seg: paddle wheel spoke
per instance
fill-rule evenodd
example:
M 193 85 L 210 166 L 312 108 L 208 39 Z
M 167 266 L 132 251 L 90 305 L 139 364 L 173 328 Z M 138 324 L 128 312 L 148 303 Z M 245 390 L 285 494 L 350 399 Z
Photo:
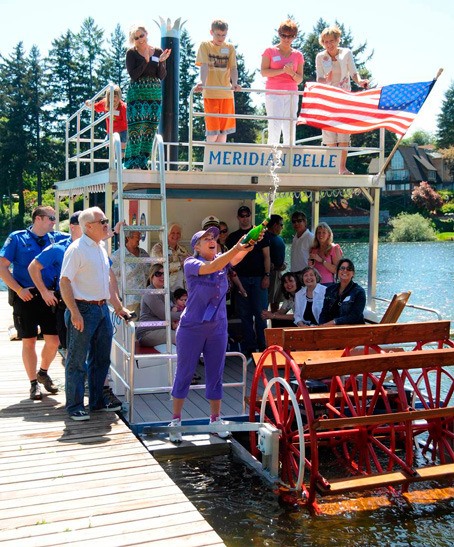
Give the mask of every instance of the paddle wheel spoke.
M 413 422 L 413 433 L 416 444 L 420 449 L 422 455 L 432 463 L 449 463 L 454 461 L 454 417 L 435 417 L 433 418 L 421 419 Z M 416 380 L 409 374 L 404 372 L 405 378 L 413 390 L 412 406 L 415 410 L 422 409 L 432 409 L 445 408 L 454 405 L 454 376 L 444 368 L 435 366 L 423 370 Z

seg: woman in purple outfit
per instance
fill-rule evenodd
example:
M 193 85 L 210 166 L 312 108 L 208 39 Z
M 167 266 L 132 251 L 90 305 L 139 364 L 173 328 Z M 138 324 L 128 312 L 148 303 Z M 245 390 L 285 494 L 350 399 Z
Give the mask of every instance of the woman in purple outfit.
M 206 395 L 210 402 L 210 423 L 220 422 L 220 412 L 222 396 L 222 380 L 227 342 L 227 320 L 225 296 L 228 289 L 228 267 L 238 264 L 249 251 L 253 249 L 253 245 L 244 245 L 240 241 L 224 254 L 217 254 L 217 239 L 220 231 L 215 225 L 195 233 L 191 240 L 194 256 L 187 258 L 184 264 L 184 273 L 187 284 L 188 298 L 186 307 L 182 313 L 176 335 L 177 355 L 178 355 L 176 372 L 172 391 L 173 401 L 173 418 L 170 426 L 177 426 L 181 424 L 181 415 L 185 399 L 201 354 L 204 356 L 206 383 Z M 182 442 L 181 432 L 170 432 L 169 439 L 173 442 Z M 218 436 L 229 437 L 229 432 L 221 432 Z

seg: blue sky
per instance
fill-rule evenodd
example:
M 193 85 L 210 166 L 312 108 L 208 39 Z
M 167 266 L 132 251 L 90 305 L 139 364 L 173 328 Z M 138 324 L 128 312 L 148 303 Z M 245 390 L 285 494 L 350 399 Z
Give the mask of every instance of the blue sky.
M 148 29 L 151 43 L 160 44 L 160 31 L 154 21 L 161 18 L 174 20 L 179 17 L 183 20 L 192 40 L 197 46 L 199 42 L 208 39 L 211 21 L 219 17 L 229 22 L 229 39 L 239 47 L 249 70 L 259 68 L 263 51 L 270 43 L 280 22 L 292 14 L 303 32 L 310 32 L 320 17 L 330 24 L 337 20 L 350 29 L 357 43 L 367 41 L 369 51 L 374 50 L 374 57 L 368 64 L 377 85 L 431 80 L 440 68 L 445 68 L 443 73 L 410 129 L 409 134 L 418 129 L 434 132 L 442 101 L 454 77 L 454 63 L 452 59 L 452 35 L 454 27 L 454 3 L 444 0 L 383 0 L 379 2 L 326 0 L 322 2 L 287 1 L 283 10 L 278 2 L 267 0 L 228 0 L 221 2 L 202 0 L 193 1 L 171 0 L 168 6 L 160 2 L 157 10 L 154 3 L 143 3 L 143 12 L 137 16 L 139 2 L 132 3 L 116 0 L 97 2 L 82 0 L 70 2 L 43 0 L 0 0 L 0 53 L 9 56 L 16 44 L 22 40 L 27 51 L 36 43 L 43 55 L 48 52 L 52 40 L 70 29 L 77 33 L 84 19 L 91 16 L 108 37 L 118 22 L 126 34 L 132 23 L 143 22 Z M 259 75 L 255 83 L 255 87 L 264 87 Z

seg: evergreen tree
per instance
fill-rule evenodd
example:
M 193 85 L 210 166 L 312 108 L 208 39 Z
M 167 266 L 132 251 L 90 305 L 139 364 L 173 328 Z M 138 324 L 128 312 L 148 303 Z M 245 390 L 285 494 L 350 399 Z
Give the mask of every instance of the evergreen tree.
M 75 35 L 68 29 L 65 34 L 56 39 L 52 43 L 52 47 L 49 53 L 48 66 L 48 84 L 52 99 L 53 107 L 52 112 L 53 130 L 63 141 L 65 137 L 65 121 L 79 108 L 81 103 L 86 98 L 80 94 L 79 84 L 80 75 L 77 57 L 77 43 Z
M 101 87 L 110 82 L 112 82 L 120 87 L 122 91 L 123 97 L 125 97 L 127 92 L 128 76 L 125 63 L 126 53 L 127 48 L 125 45 L 126 41 L 126 37 L 119 24 L 117 24 L 108 41 L 110 47 L 105 51 L 99 73 L 101 81 L 100 82 Z
M 189 126 L 190 108 L 189 99 L 191 90 L 196 84 L 199 75 L 199 71 L 195 64 L 196 54 L 194 49 L 194 45 L 191 41 L 190 36 L 187 30 L 183 29 L 180 40 L 180 73 L 179 106 L 179 142 L 189 142 Z M 204 140 L 204 125 L 202 117 L 193 118 L 193 134 L 192 136 L 194 140 Z M 193 105 L 194 111 L 198 112 L 203 111 L 202 97 L 201 93 L 193 93 Z M 187 150 L 181 150 L 181 157 L 187 156 Z
M 255 120 L 236 119 L 236 132 L 227 141 L 232 141 L 246 143 L 256 141 L 260 127 L 260 124 Z M 256 110 L 252 102 L 252 98 L 250 93 L 237 92 L 235 94 L 235 110 L 237 114 L 253 115 L 256 114 Z M 244 56 L 238 53 L 237 47 L 235 45 L 237 61 L 238 77 L 239 84 L 243 87 L 248 88 L 252 87 L 255 76 L 255 70 L 251 72 L 247 71 L 244 61 Z
M 19 194 L 19 220 L 21 224 L 25 212 L 24 197 L 24 188 L 25 172 L 29 159 L 28 150 L 30 130 L 29 119 L 30 112 L 29 107 L 30 90 L 29 85 L 29 66 L 24 52 L 23 43 L 19 42 L 8 59 L 3 58 L 0 67 L 0 77 L 4 108 L 3 129 L 0 135 L 0 181 L 1 195 L 10 195 L 15 193 Z
M 454 145 L 454 82 L 452 82 L 445 95 L 445 98 L 442 103 L 441 112 L 438 116 L 437 122 L 437 143 L 439 148 L 448 148 Z
M 84 77 L 80 79 L 80 85 L 84 97 L 91 97 L 100 89 L 100 79 L 99 75 L 102 66 L 104 34 L 103 30 L 99 28 L 91 17 L 89 17 L 83 21 L 80 31 L 77 36 L 79 64 L 79 71 Z

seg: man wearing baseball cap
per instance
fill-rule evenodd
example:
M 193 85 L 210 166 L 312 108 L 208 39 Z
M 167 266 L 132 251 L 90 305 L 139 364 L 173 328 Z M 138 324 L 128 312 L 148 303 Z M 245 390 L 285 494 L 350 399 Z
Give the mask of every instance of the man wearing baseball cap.
M 228 289 L 228 270 L 230 266 L 238 264 L 255 247 L 242 244 L 240 240 L 228 251 L 223 254 L 217 252 L 217 238 L 220 230 L 215 226 L 211 226 L 207 229 L 196 232 L 190 241 L 195 254 L 184 261 L 184 273 L 187 284 L 188 296 L 186 307 L 182 313 L 176 334 L 177 364 L 172 392 L 173 400 L 173 416 L 170 426 L 179 426 L 184 403 L 201 354 L 204 358 L 206 381 L 206 395 L 210 402 L 210 423 L 222 422 L 220 414 L 222 395 L 222 380 L 227 344 L 227 318 L 225 297 Z M 169 438 L 171 442 L 182 442 L 182 433 L 170 431 Z M 219 436 L 225 438 L 229 436 L 228 431 L 218 432 Z
M 244 345 L 243 352 L 248 357 L 256 350 L 263 351 L 266 346 L 264 332 L 267 323 L 262 317 L 262 311 L 268 309 L 268 290 L 270 282 L 270 272 L 271 268 L 269 238 L 262 238 L 242 262 L 236 266 L 235 270 L 244 289 L 244 293 L 237 293 L 236 298 L 236 310 L 241 320 L 244 338 Z M 237 214 L 239 229 L 228 236 L 226 244 L 229 249 L 252 228 L 252 217 L 250 208 L 244 205 L 238 208 Z

